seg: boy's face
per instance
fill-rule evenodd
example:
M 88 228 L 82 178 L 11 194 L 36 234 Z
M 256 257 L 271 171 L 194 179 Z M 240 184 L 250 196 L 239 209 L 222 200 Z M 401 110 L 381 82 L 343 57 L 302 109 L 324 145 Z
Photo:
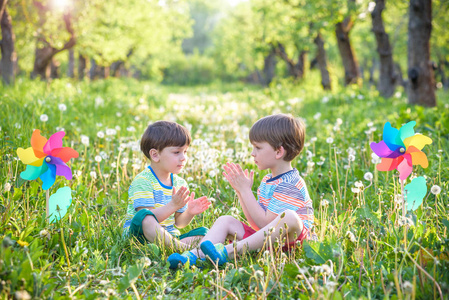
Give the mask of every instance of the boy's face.
M 277 156 L 277 152 L 269 143 L 265 142 L 254 142 L 252 143 L 253 147 L 253 150 L 251 154 L 253 156 L 255 163 L 260 170 L 263 170 L 271 168 L 276 165 L 277 161 L 276 154 Z
M 187 152 L 188 146 L 187 145 L 180 147 L 167 147 L 158 153 L 158 157 L 159 159 L 158 163 L 161 168 L 165 171 L 169 173 L 179 174 L 184 167 L 187 161 Z

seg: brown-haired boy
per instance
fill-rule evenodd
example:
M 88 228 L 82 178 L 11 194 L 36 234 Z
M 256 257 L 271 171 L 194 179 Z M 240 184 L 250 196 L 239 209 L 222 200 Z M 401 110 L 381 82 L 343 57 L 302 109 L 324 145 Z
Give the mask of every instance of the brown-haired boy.
M 187 129 L 177 123 L 165 121 L 158 121 L 148 126 L 141 139 L 141 151 L 150 161 L 150 165 L 135 177 L 129 189 L 129 201 L 124 229 L 125 233 L 135 237 L 142 243 L 147 241 L 159 244 L 172 245 L 183 250 L 190 248 L 191 242 L 206 233 L 207 229 L 202 227 L 180 236 L 178 228 L 182 228 L 188 225 L 194 216 L 203 212 L 209 207 L 210 203 L 206 196 L 194 199 L 194 193 L 190 193 L 186 181 L 177 175 L 181 172 L 187 161 L 187 150 L 191 141 L 191 137 Z
M 171 268 L 176 268 L 179 263 L 183 264 L 189 260 L 194 265 L 198 257 L 203 259 L 206 255 L 220 265 L 225 263 L 230 257 L 234 257 L 234 245 L 230 244 L 226 246 L 222 244 L 227 240 L 236 238 L 236 253 L 241 253 L 245 250 L 256 250 L 262 248 L 267 236 L 271 236 L 271 241 L 287 239 L 283 248 L 291 248 L 295 246 L 297 241 L 301 242 L 309 237 L 309 230 L 312 226 L 314 218 L 312 203 L 304 181 L 297 170 L 292 167 L 292 161 L 303 149 L 305 137 L 305 127 L 302 121 L 284 113 L 265 117 L 257 121 L 250 130 L 249 137 L 253 147 L 252 155 L 259 170 L 271 169 L 271 173 L 264 177 L 257 191 L 257 201 L 251 190 L 254 176 L 254 172 L 243 171 L 240 165 L 232 163 L 226 163 L 223 174 L 237 193 L 241 207 L 250 226 L 230 216 L 223 216 L 219 217 L 201 243 L 200 248 L 185 252 L 181 255 L 177 253 L 171 255 L 168 259 Z

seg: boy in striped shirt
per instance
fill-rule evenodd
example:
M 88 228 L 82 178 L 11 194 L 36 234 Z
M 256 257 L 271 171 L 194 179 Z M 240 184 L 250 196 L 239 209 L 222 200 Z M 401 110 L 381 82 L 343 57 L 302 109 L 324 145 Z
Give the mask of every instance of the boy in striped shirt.
M 223 174 L 238 195 L 239 201 L 249 225 L 230 216 L 222 216 L 218 218 L 208 233 L 201 242 L 199 248 L 186 252 L 181 255 L 177 253 L 171 255 L 168 259 L 171 268 L 176 268 L 179 263 L 186 263 L 195 264 L 197 259 L 208 256 L 220 265 L 244 251 L 262 249 L 268 235 L 271 239 L 267 240 L 273 242 L 277 240 L 285 241 L 283 249 L 293 248 L 297 243 L 309 238 L 314 219 L 312 202 L 303 179 L 292 165 L 292 161 L 303 149 L 305 137 L 305 127 L 302 121 L 284 113 L 265 117 L 257 121 L 250 130 L 249 137 L 253 147 L 252 155 L 256 164 L 260 170 L 270 169 L 271 173 L 264 177 L 257 191 L 257 200 L 251 190 L 255 171 L 243 171 L 240 165 L 233 163 L 226 163 Z M 225 245 L 221 244 L 230 239 L 236 239 L 236 247 L 232 244 Z
M 135 177 L 129 189 L 129 201 L 124 229 L 125 235 L 135 236 L 141 243 L 150 242 L 175 247 L 182 250 L 189 249 L 192 242 L 199 239 L 207 233 L 207 228 L 201 227 L 182 235 L 177 228 L 182 228 L 187 226 L 195 215 L 202 213 L 209 207 L 210 203 L 206 196 L 194 199 L 194 193 L 190 193 L 186 181 L 177 175 L 184 167 L 187 161 L 187 150 L 192 139 L 186 128 L 174 122 L 158 121 L 148 126 L 141 139 L 141 151 L 150 161 L 150 165 Z

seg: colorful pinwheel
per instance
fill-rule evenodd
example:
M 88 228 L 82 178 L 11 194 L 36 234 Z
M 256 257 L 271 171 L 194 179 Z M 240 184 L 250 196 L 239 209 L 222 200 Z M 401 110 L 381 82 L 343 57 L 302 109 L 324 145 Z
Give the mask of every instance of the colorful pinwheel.
M 385 123 L 383 133 L 383 141 L 377 143 L 373 142 L 369 145 L 375 154 L 382 158 L 381 163 L 376 166 L 379 171 L 390 171 L 396 169 L 399 171 L 399 176 L 400 180 L 405 180 L 412 172 L 413 165 L 420 165 L 424 168 L 427 168 L 428 164 L 427 155 L 420 150 L 426 145 L 433 143 L 430 138 L 420 134 L 415 134 L 413 127 L 416 125 L 416 121 L 410 121 L 399 129 L 393 128 L 389 122 Z
M 54 183 L 57 175 L 59 176 L 63 176 L 68 180 L 72 180 L 72 172 L 66 163 L 72 158 L 76 158 L 79 156 L 78 152 L 71 148 L 62 146 L 62 139 L 65 135 L 65 132 L 61 131 L 57 132 L 51 136 L 48 140 L 44 137 L 40 135 L 40 130 L 36 129 L 33 133 L 31 139 L 31 147 L 26 149 L 20 148 L 17 149 L 17 154 L 22 162 L 27 165 L 26 170 L 20 173 L 21 178 L 28 180 L 34 180 L 39 177 L 43 182 L 42 188 L 47 191 Z

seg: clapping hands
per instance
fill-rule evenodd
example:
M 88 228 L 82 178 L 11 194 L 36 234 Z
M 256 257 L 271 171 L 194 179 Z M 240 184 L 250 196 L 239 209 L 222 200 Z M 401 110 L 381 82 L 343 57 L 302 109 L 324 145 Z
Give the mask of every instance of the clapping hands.
M 247 189 L 251 189 L 253 184 L 254 178 L 254 171 L 248 172 L 248 169 L 243 170 L 239 164 L 232 163 L 228 163 L 223 166 L 224 170 L 223 174 L 230 184 L 236 191 L 236 192 L 241 193 L 242 190 Z
M 190 193 L 190 191 L 184 186 L 178 189 L 177 191 L 175 187 L 173 187 L 172 201 L 177 209 L 181 208 L 188 204 L 187 210 L 190 214 L 195 215 L 199 214 L 203 212 L 208 208 L 211 203 L 206 196 L 203 196 L 194 200 L 195 194 L 194 192 Z

